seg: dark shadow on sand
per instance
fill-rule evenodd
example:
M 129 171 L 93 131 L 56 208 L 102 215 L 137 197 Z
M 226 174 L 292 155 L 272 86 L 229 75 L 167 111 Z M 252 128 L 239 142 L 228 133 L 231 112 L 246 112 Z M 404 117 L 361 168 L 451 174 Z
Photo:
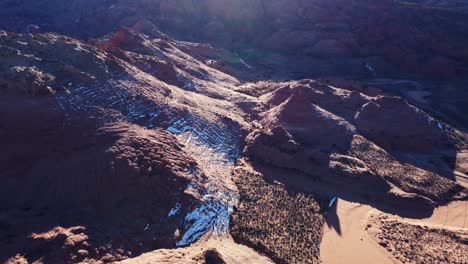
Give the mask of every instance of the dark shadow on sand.
M 339 201 L 339 199 L 337 199 L 333 205 L 329 208 L 327 210 L 324 214 L 326 224 L 337 232 L 338 235 L 342 236 L 341 226 L 340 223 L 339 218 L 337 214 L 337 208 Z

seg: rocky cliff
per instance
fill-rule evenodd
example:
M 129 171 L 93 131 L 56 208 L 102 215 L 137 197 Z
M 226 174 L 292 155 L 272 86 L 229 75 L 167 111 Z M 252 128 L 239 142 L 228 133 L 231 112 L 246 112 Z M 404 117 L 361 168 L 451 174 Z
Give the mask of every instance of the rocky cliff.
M 228 1 L 224 0 L 176 1 L 151 0 L 143 1 L 70 1 L 43 1 L 3 2 L 0 7 L 3 13 L 0 25 L 5 28 L 18 31 L 32 30 L 28 24 L 33 24 L 46 31 L 53 31 L 85 38 L 102 36 L 122 26 L 132 26 L 144 18 L 148 19 L 159 27 L 176 35 L 182 39 L 202 40 L 235 47 L 251 47 L 289 54 L 322 58 L 337 64 L 347 60 L 350 68 L 368 63 L 370 67 L 379 73 L 409 73 L 441 78 L 451 78 L 465 75 L 467 70 L 468 52 L 465 45 L 468 28 L 466 27 L 468 18 L 466 14 L 405 4 L 394 1 L 340 0 L 328 1 L 289 1 L 284 0 L 266 1 Z M 353 70 L 347 69 L 348 74 Z

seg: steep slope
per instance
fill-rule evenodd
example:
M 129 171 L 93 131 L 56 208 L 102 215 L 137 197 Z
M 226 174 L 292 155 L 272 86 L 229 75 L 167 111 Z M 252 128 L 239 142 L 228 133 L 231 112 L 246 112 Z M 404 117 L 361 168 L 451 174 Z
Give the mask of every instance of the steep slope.
M 116 260 L 136 255 L 156 247 L 172 247 L 175 242 L 174 232 L 181 227 L 182 218 L 176 221 L 167 218 L 173 204 L 179 203 L 185 206 L 200 202 L 195 198 L 183 192 L 194 176 L 189 174 L 191 166 L 196 167 L 195 161 L 182 152 L 175 138 L 165 131 L 150 131 L 120 123 L 100 128 L 96 131 L 92 123 L 87 130 L 79 120 L 73 124 L 64 127 L 59 123 L 46 122 L 42 117 L 28 115 L 43 123 L 28 131 L 35 136 L 18 137 L 23 130 L 12 122 L 8 122 L 9 132 L 3 133 L 2 144 L 10 154 L 2 156 L 2 201 L 10 201 L 2 204 L 2 245 L 1 256 L 2 262 L 19 253 L 30 261 L 42 260 L 46 262 L 67 263 L 93 259 L 107 261 Z M 49 130 L 61 132 L 55 134 Z M 69 137 L 75 138 L 71 143 Z
M 209 68 L 210 80 L 218 84 L 215 89 L 213 84 L 204 85 L 195 90 L 187 88 L 182 81 L 174 86 L 157 79 L 109 53 L 71 38 L 55 34 L 24 35 L 2 32 L 0 38 L 2 63 L 0 67 L 2 98 L 1 102 L 2 144 L 8 150 L 2 153 L 2 205 L 6 211 L 2 216 L 4 235 L 1 256 L 4 261 L 18 253 L 31 261 L 39 259 L 69 263 L 84 260 L 100 259 L 105 262 L 127 258 L 155 248 L 189 245 L 214 227 L 220 235 L 225 233 L 229 222 L 229 214 L 235 199 L 235 187 L 224 184 L 229 181 L 230 171 L 237 156 L 245 123 L 235 102 L 249 99 L 226 88 L 234 84 L 236 79 Z M 176 64 L 188 71 L 205 67 L 196 60 L 174 48 L 159 52 L 164 54 L 163 64 Z M 151 58 L 157 57 L 158 47 L 150 46 L 139 51 Z M 210 167 L 215 160 L 226 167 L 223 177 Z M 82 238 L 78 244 L 68 245 L 66 241 L 79 233 Z M 147 43 L 143 38 L 129 45 L 134 49 Z M 206 159 L 199 159 L 200 151 L 204 151 Z M 188 73 L 174 66 L 181 75 Z M 17 189 L 23 190 L 23 195 L 17 196 Z M 196 80 L 190 74 L 188 80 Z M 65 229 L 53 229 L 61 225 Z M 140 63 L 128 60 L 136 65 Z
M 419 229 L 404 221 L 415 219 L 424 220 L 451 202 L 466 205 L 468 198 L 467 152 L 468 141 L 463 114 L 456 122 L 447 114 L 442 122 L 434 105 L 413 103 L 426 101 L 424 87 L 415 81 L 391 78 L 420 78 L 432 83 L 440 95 L 453 91 L 461 106 L 449 102 L 447 107 L 460 114 L 464 108 L 463 80 L 467 67 L 465 14 L 390 1 L 345 0 L 327 1 L 227 1 L 223 0 L 173 1 L 152 0 L 144 1 L 25 1 L 0 2 L 0 27 L 24 33 L 0 31 L 0 144 L 4 150 L 0 154 L 0 260 L 4 262 L 106 263 L 124 260 L 128 263 L 238 263 L 243 262 L 316 263 L 321 261 L 322 229 L 326 226 L 340 237 L 352 227 L 355 234 L 367 234 L 368 224 L 375 225 L 375 234 L 358 247 L 364 251 L 379 249 L 393 261 L 421 259 L 442 260 L 435 252 L 439 246 L 415 250 L 399 239 L 403 231 L 426 239 L 439 238 L 441 247 L 448 243 L 458 257 L 449 260 L 464 262 L 462 239 L 453 238 L 464 232 L 448 232 L 445 222 L 439 229 Z M 395 216 L 395 221 L 367 222 L 370 209 Z M 348 218 L 339 212 L 341 201 L 361 208 Z M 204 40 L 213 44 L 174 40 L 173 35 L 185 40 Z M 391 86 L 387 91 L 377 88 L 380 82 Z M 301 78 L 321 75 L 321 81 Z M 395 249 L 402 251 L 391 258 L 389 252 Z M 399 94 L 390 84 L 402 85 Z M 360 224 L 339 222 L 355 220 L 357 216 Z M 422 89 L 415 95 L 411 85 Z M 347 247 L 342 253 L 351 252 L 354 247 Z
M 397 75 L 404 73 L 448 79 L 465 76 L 467 64 L 467 15 L 448 9 L 436 9 L 419 4 L 411 5 L 397 1 L 340 0 L 328 1 L 301 1 L 297 0 L 253 1 L 206 0 L 198 1 L 165 1 L 161 0 L 139 1 L 82 1 L 69 0 L 65 1 L 4 1 L 0 6 L 2 17 L 0 24 L 3 28 L 16 31 L 24 31 L 32 23 L 47 31 L 53 31 L 82 38 L 97 37 L 108 34 L 123 26 L 146 25 L 148 20 L 165 30 L 175 33 L 184 39 L 198 39 L 219 43 L 225 46 L 255 48 L 261 51 L 267 50 L 287 54 L 287 68 L 308 77 L 313 72 L 323 75 L 335 75 L 339 73 L 349 75 Z M 267 63 L 278 59 L 267 54 L 250 53 L 251 60 L 271 67 L 278 63 Z
M 295 229 L 306 230 L 309 225 L 314 225 L 313 231 L 324 224 L 322 217 L 326 216 L 326 223 L 340 233 L 339 219 L 334 219 L 333 205 L 337 198 L 368 205 L 388 213 L 411 218 L 422 218 L 430 216 L 435 207 L 457 200 L 467 200 L 466 188 L 455 181 L 453 174 L 449 176 L 441 170 L 434 170 L 422 160 L 414 164 L 407 158 L 424 153 L 435 158 L 445 154 L 447 159 L 466 148 L 466 134 L 435 120 L 400 98 L 380 96 L 374 97 L 329 86 L 313 81 L 303 80 L 275 86 L 272 91 L 261 96 L 257 112 L 259 125 L 247 137 L 243 154 L 245 158 L 236 170 L 235 179 L 240 191 L 240 203 L 233 216 L 232 235 L 236 241 L 253 247 L 269 256 L 278 263 L 305 262 L 315 262 L 319 258 L 320 236 L 316 231 L 296 234 Z M 372 121 L 364 121 L 368 106 L 374 104 L 379 106 L 370 114 Z M 285 236 L 277 225 L 289 227 Z M 302 208 L 303 202 L 316 204 Z M 293 206 L 288 204 L 290 200 L 295 201 Z M 453 169 L 455 164 L 446 164 Z M 425 143 L 428 138 L 433 144 Z M 309 249 L 305 255 L 305 248 Z
M 350 124 L 343 119 L 331 113 L 312 103 L 304 93 L 302 89 L 295 89 L 287 100 L 275 107 L 265 112 L 261 124 L 267 129 L 273 129 L 274 127 L 281 126 L 283 127 L 296 138 L 302 142 L 309 145 L 332 145 L 340 147 L 349 142 L 356 129 Z
M 466 148 L 466 135 L 452 127 L 437 121 L 400 98 L 380 96 L 372 97 L 356 92 L 351 92 L 311 81 L 300 81 L 296 83 L 290 83 L 272 92 L 260 97 L 264 102 L 272 108 L 260 115 L 262 125 L 267 134 L 272 134 L 279 139 L 283 132 L 276 127 L 280 126 L 290 134 L 281 141 L 288 142 L 288 138 L 292 138 L 297 144 L 306 146 L 310 149 L 317 148 L 322 149 L 322 154 L 334 152 L 340 154 L 351 153 L 361 159 L 367 155 L 387 156 L 387 160 L 396 159 L 405 163 L 405 157 L 422 153 L 429 155 L 452 155 Z M 374 173 L 379 171 L 378 167 L 370 166 Z M 440 171 L 436 171 L 442 179 L 446 174 Z M 380 166 L 389 162 L 371 162 Z M 301 148 L 297 146 L 291 149 L 296 151 Z M 376 159 L 368 157 L 364 160 Z M 422 166 L 424 171 L 429 168 Z M 342 118 L 332 113 L 338 113 Z M 393 175 L 397 170 L 391 170 Z M 253 136 L 259 139 L 263 137 Z M 409 163 L 402 166 L 410 166 Z M 370 150 L 375 149 L 376 153 Z M 358 149 L 368 149 L 363 151 Z M 420 166 L 423 164 L 414 164 Z

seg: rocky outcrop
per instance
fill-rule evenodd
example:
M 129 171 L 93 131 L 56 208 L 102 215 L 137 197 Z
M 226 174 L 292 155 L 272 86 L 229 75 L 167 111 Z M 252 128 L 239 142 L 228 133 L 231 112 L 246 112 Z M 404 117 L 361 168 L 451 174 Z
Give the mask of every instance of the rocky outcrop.
M 9 95 L 13 94 L 34 96 L 45 95 L 51 95 L 55 93 L 54 88 L 57 89 L 64 90 L 64 87 L 57 87 L 52 88 L 54 81 L 55 77 L 49 74 L 42 72 L 35 67 L 28 67 L 14 66 L 8 71 L 3 73 L 0 81 L 1 93 L 4 95 Z
M 236 155 L 240 126 L 236 121 L 234 103 L 228 103 L 186 90 L 183 85 L 174 86 L 157 79 L 132 65 L 133 61 L 120 59 L 108 52 L 75 39 L 55 34 L 26 34 L 5 33 L 0 36 L 2 61 L 0 72 L 9 78 L 2 78 L 0 109 L 0 143 L 4 149 L 0 154 L 1 189 L 0 194 L 2 213 L 0 217 L 0 260 L 5 261 L 11 258 L 20 260 L 68 263 L 101 261 L 110 262 L 123 259 L 158 248 L 173 248 L 187 232 L 191 243 L 210 230 L 214 222 L 201 229 L 190 230 L 198 216 L 217 217 L 213 208 L 223 210 L 229 220 L 228 208 L 214 202 L 199 208 L 203 195 L 207 197 L 205 172 L 183 147 L 191 141 L 175 137 L 184 133 L 192 133 L 191 140 L 230 157 Z M 160 51 L 169 59 L 171 50 L 159 50 L 153 46 L 145 46 L 145 36 L 128 32 L 120 47 L 142 53 Z M 228 90 L 216 87 L 218 99 L 226 95 Z M 207 67 L 195 60 L 190 60 L 190 66 Z M 213 78 L 223 78 L 223 73 L 212 70 Z M 178 50 L 178 55 L 188 59 L 188 55 Z M 232 115 L 231 119 L 226 117 L 228 106 Z M 135 42 L 125 42 L 133 35 Z M 219 109 L 216 114 L 205 110 Z
M 430 156 L 442 149 L 453 152 L 456 147 L 450 136 L 450 129 L 439 128 L 434 120 L 423 112 L 400 98 L 378 96 L 374 97 L 308 80 L 302 80 L 279 84 L 259 83 L 260 99 L 257 108 L 259 125 L 246 137 L 243 155 L 234 173 L 234 179 L 239 189 L 240 199 L 232 218 L 231 231 L 235 241 L 249 246 L 265 254 L 278 263 L 313 263 L 318 261 L 319 237 L 314 230 L 321 230 L 323 215 L 330 214 L 328 218 L 334 216 L 333 202 L 336 197 L 373 206 L 385 212 L 413 218 L 424 218 L 431 215 L 435 207 L 457 199 L 466 199 L 466 189 L 454 181 L 432 171 L 420 164 L 414 165 L 391 153 L 399 152 L 411 155 L 416 152 L 423 152 Z M 380 110 L 371 111 L 365 108 L 377 103 Z M 433 141 L 434 147 L 427 147 L 424 141 L 425 137 Z M 368 112 L 373 121 L 365 121 Z M 255 85 L 248 85 L 249 90 L 255 90 Z M 386 126 L 395 122 L 395 128 Z M 327 225 L 335 225 L 331 220 Z M 307 237 L 304 231 L 309 229 Z M 336 228 L 340 233 L 339 224 Z
M 234 257 L 213 239 L 208 250 L 203 242 L 191 247 L 196 241 L 231 232 L 236 242 L 252 247 L 280 263 L 318 263 L 321 234 L 325 214 L 332 215 L 336 198 L 371 206 L 388 213 L 417 218 L 428 217 L 436 206 L 468 197 L 466 190 L 454 177 L 464 169 L 463 150 L 466 145 L 466 133 L 436 119 L 399 97 L 384 96 L 376 89 L 339 88 L 312 80 L 274 82 L 274 78 L 287 79 L 300 67 L 308 75 L 323 68 L 335 74 L 341 66 L 359 76 L 379 77 L 383 65 L 387 65 L 385 73 L 416 73 L 431 77 L 456 78 L 466 71 L 465 16 L 451 12 L 404 5 L 394 1 L 263 1 L 202 0 L 198 1 L 66 1 L 23 1 L 14 5 L 9 1 L 0 3 L 0 26 L 28 33 L 0 32 L 0 216 L 0 261 L 68 263 L 85 262 L 114 262 L 156 249 L 167 248 L 156 255 L 162 260 L 174 263 L 171 254 L 177 254 L 177 261 L 230 262 Z M 175 40 L 160 30 L 166 30 L 184 39 L 200 39 L 240 50 L 239 54 L 216 46 Z M 238 86 L 249 78 L 272 80 Z M 78 37 L 82 40 L 55 33 L 39 33 L 52 30 Z
M 295 136 L 299 141 L 311 146 L 322 145 L 327 145 L 327 147 L 343 147 L 350 139 L 355 132 L 355 128 L 345 120 L 335 115 L 312 103 L 304 93 L 302 89 L 295 89 L 294 91 L 286 101 L 264 113 L 261 121 L 262 125 L 268 129 L 272 129 L 278 126 L 284 127 L 287 131 Z
M 274 91 L 261 96 L 260 99 L 269 107 L 273 107 L 282 103 L 286 100 L 293 94 L 299 94 L 299 96 L 307 99 L 310 103 L 315 104 L 327 111 L 331 112 L 336 115 L 347 120 L 351 120 L 362 106 L 369 101 L 370 97 L 363 94 L 355 90 L 350 90 L 333 87 L 313 80 L 302 80 L 281 85 L 279 89 L 274 89 Z
M 439 174 L 418 163 L 406 162 L 404 158 L 419 153 L 434 156 L 436 152 L 443 153 L 457 152 L 457 141 L 452 133 L 453 129 L 437 121 L 401 98 L 380 96 L 374 97 L 329 86 L 311 81 L 304 80 L 287 83 L 260 97 L 262 104 L 258 109 L 272 107 L 259 115 L 260 129 L 251 133 L 246 139 L 245 155 L 255 165 L 295 171 L 287 177 L 277 176 L 286 182 L 292 182 L 292 189 L 304 187 L 295 183 L 299 179 L 294 174 L 302 174 L 312 181 L 322 181 L 334 186 L 335 192 L 339 192 L 339 186 L 344 184 L 360 186 L 369 186 L 364 189 L 373 191 L 374 198 L 387 195 L 394 196 L 389 191 L 393 185 L 408 193 L 414 193 L 438 203 L 446 203 L 464 190 L 461 186 Z M 364 187 L 355 187 L 348 190 L 360 190 Z M 431 207 L 430 202 L 426 205 Z
M 31 95 L 51 95 L 58 91 L 64 91 L 67 87 L 72 86 L 83 85 L 108 79 L 112 71 L 123 71 L 122 65 L 113 60 L 93 46 L 87 45 L 81 42 L 71 38 L 55 34 L 16 34 L 3 32 L 5 33 L 0 35 L 0 45 L 2 45 L 0 52 L 0 57 L 2 60 L 0 67 L 0 73 L 3 77 L 0 81 L 0 90 L 4 93 L 12 95 L 16 94 Z
M 256 131 L 250 134 L 246 139 L 247 146 L 243 154 L 253 160 L 251 161 L 262 162 L 269 165 L 293 170 L 297 170 L 315 177 L 325 173 L 328 166 L 328 158 L 327 154 L 321 152 L 317 149 L 312 148 L 308 148 L 296 141 L 293 136 L 282 127 L 279 126 L 272 129 L 270 133 L 263 133 L 260 131 Z
M 397 97 L 378 97 L 362 106 L 362 107 L 356 115 L 355 120 L 356 125 L 362 134 L 379 145 L 390 150 L 415 151 L 430 151 L 434 149 L 445 147 L 451 143 L 441 124 L 431 118 L 424 112 L 410 105 L 404 99 Z
M 153 248 L 174 246 L 176 241 L 174 234 L 178 228 L 182 228 L 181 222 L 169 219 L 167 215 L 177 203 L 184 207 L 193 204 L 197 199 L 183 193 L 192 178 L 190 171 L 197 167 L 196 163 L 182 151 L 175 138 L 167 132 L 161 130 L 149 131 L 126 124 L 116 124 L 102 127 L 97 130 L 79 123 L 59 129 L 60 125 L 36 116 L 42 124 L 30 130 L 36 136 L 26 139 L 19 138 L 17 128 L 8 120 L 1 120 L 11 125 L 8 133 L 3 133 L 1 141 L 9 155 L 1 154 L 3 176 L 0 201 L 11 201 L 2 205 L 2 252 L 1 257 L 4 261 L 9 254 L 22 253 L 30 262 L 42 258 L 52 262 L 71 263 L 88 259 L 101 259 L 105 261 L 123 259 Z M 55 226 L 82 226 L 69 231 L 55 228 L 44 234 L 28 234 Z M 20 167 L 18 163 L 19 157 L 24 160 Z M 121 230 L 117 234 L 112 229 Z M 44 134 L 39 131 L 47 129 Z M 62 131 L 55 134 L 51 131 Z
M 421 5 L 409 5 L 396 1 L 370 1 L 366 0 L 352 1 L 347 0 L 319 1 L 230 1 L 225 0 L 181 1 L 166 1 L 158 0 L 131 2 L 125 0 L 98 4 L 93 1 L 26 1 L 18 5 L 9 5 L 8 2 L 0 6 L 6 19 L 0 22 L 4 28 L 21 30 L 30 24 L 45 24 L 44 30 L 65 33 L 83 37 L 94 37 L 104 35 L 122 26 L 134 26 L 143 33 L 158 38 L 163 36 L 154 25 L 170 31 L 185 38 L 197 38 L 227 45 L 234 44 L 239 45 L 252 44 L 258 48 L 290 54 L 292 53 L 335 61 L 338 57 L 342 61 L 347 58 L 360 58 L 369 63 L 370 57 L 381 57 L 394 66 L 391 72 L 407 72 L 433 78 L 452 78 L 466 74 L 468 54 L 466 47 L 467 39 L 466 14 L 441 9 L 427 8 Z M 376 72 L 385 74 L 389 72 L 385 67 L 377 67 Z

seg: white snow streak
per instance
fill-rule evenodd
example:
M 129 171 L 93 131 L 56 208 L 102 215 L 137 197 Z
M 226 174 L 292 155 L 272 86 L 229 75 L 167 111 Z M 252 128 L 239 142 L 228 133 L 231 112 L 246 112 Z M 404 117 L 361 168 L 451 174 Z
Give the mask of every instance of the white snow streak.
M 245 66 L 250 69 L 252 68 L 252 66 L 248 64 L 242 59 L 240 59 L 240 62 Z
M 171 217 L 176 215 L 180 212 L 181 208 L 181 205 L 178 203 L 177 203 L 174 208 L 172 208 L 168 214 L 168 217 Z

